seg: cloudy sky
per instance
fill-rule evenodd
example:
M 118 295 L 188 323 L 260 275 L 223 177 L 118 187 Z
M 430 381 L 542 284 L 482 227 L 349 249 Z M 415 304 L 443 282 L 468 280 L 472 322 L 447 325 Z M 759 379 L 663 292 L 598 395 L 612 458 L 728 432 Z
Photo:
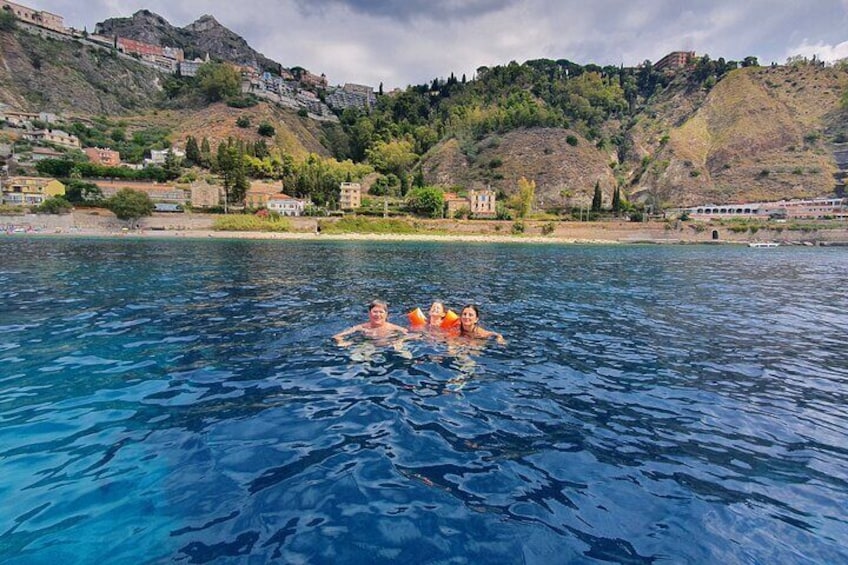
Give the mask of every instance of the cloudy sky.
M 817 56 L 827 61 L 848 57 L 848 0 L 338 0 L 130 0 L 16 0 L 23 5 L 64 15 L 65 25 L 92 31 L 96 23 L 111 17 L 128 17 L 140 9 L 149 9 L 180 28 L 207 14 L 246 39 L 250 46 L 286 67 L 302 66 L 317 74 L 325 73 L 331 85 L 353 82 L 376 86 L 382 82 L 385 89 L 423 83 L 453 73 L 471 78 L 478 67 L 539 58 L 566 59 L 582 64 L 633 66 L 647 59 L 654 61 L 673 50 L 688 50 L 736 61 L 750 55 L 758 57 L 761 64 L 782 63 L 791 55 Z

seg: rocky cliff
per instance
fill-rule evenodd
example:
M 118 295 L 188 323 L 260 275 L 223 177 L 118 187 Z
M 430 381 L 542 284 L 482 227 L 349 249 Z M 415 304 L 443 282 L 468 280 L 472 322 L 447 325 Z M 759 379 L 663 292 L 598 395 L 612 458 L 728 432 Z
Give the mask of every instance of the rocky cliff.
M 279 64 L 252 49 L 243 38 L 222 25 L 212 15 L 204 15 L 194 22 L 182 28 L 175 27 L 160 16 L 147 10 L 140 10 L 128 18 L 116 18 L 108 19 L 96 25 L 95 32 L 107 36 L 118 36 L 151 44 L 183 48 L 187 59 L 203 58 L 207 55 L 211 58 L 264 69 L 279 70 Z

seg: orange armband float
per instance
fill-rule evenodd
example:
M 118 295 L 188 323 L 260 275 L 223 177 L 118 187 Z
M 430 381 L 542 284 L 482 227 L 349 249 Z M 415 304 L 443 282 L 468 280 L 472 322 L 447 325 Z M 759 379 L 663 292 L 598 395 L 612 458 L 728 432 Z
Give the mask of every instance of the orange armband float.
M 419 307 L 414 309 L 407 314 L 409 321 L 412 326 L 421 326 L 427 324 L 427 319 Z
M 452 310 L 448 310 L 448 311 L 442 321 L 441 326 L 442 329 L 449 329 L 457 326 L 459 322 L 459 316 Z

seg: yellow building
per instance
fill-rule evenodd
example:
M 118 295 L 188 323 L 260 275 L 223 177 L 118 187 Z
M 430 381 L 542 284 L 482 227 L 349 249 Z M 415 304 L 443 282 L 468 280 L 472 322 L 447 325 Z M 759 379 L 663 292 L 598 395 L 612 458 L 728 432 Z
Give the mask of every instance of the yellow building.
M 5 179 L 0 179 L 0 192 L 2 192 L 2 202 L 9 205 L 26 206 L 38 206 L 48 198 L 55 196 L 65 196 L 65 185 L 56 179 L 36 177 L 10 177 Z

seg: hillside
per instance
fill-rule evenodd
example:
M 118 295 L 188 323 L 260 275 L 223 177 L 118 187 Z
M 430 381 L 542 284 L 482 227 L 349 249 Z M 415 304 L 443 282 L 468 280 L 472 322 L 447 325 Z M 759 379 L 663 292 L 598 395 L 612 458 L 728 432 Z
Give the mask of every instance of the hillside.
M 376 172 L 410 179 L 419 167 L 426 182 L 455 191 L 488 186 L 510 196 L 521 177 L 536 181 L 536 208 L 587 206 L 597 182 L 608 206 L 617 185 L 631 201 L 662 207 L 831 195 L 843 192 L 848 158 L 848 111 L 839 104 L 848 87 L 847 68 L 800 63 L 789 66 L 703 69 L 700 63 L 672 76 L 644 67 L 628 69 L 543 60 L 493 67 L 468 83 L 451 80 L 410 87 L 402 94 L 381 97 L 369 113 L 354 111 L 341 116 L 341 125 L 318 122 L 301 113 L 264 102 L 242 110 L 219 103 L 207 105 L 198 97 L 189 102 L 164 99 L 163 86 L 178 80 L 107 49 L 80 42 L 43 39 L 21 31 L 0 31 L 0 102 L 17 110 L 57 112 L 83 119 L 105 117 L 128 122 L 130 132 L 150 124 L 168 128 L 170 143 L 182 148 L 187 136 L 206 137 L 214 144 L 229 137 L 257 141 L 257 125 L 271 123 L 276 134 L 265 142 L 298 160 L 309 153 L 364 161 L 380 143 L 402 139 L 414 149 L 411 155 L 383 155 L 385 162 L 403 163 Z M 97 25 L 98 33 L 122 36 L 149 43 L 182 47 L 188 57 L 203 56 L 264 69 L 280 68 L 208 15 L 181 29 L 152 12 L 140 10 L 131 17 L 106 20 Z M 239 117 L 248 118 L 249 127 L 237 127 Z
M 847 85 L 845 72 L 832 69 L 805 67 L 742 68 L 732 72 L 712 89 L 700 105 L 683 115 L 664 111 L 664 103 L 657 103 L 656 119 L 647 119 L 633 131 L 644 140 L 652 127 L 654 141 L 659 133 L 661 142 L 647 143 L 650 163 L 634 186 L 633 194 L 650 196 L 679 205 L 702 203 L 823 196 L 833 192 L 836 166 L 833 156 L 834 128 L 838 129 L 839 97 Z
M 320 125 L 315 121 L 297 116 L 294 112 L 267 104 L 260 104 L 251 108 L 243 109 L 231 108 L 221 102 L 202 109 L 170 111 L 167 115 L 172 127 L 171 141 L 175 146 L 183 148 L 187 136 L 206 137 L 213 147 L 230 137 L 247 141 L 256 141 L 263 139 L 257 132 L 257 125 L 264 123 L 274 124 L 276 132 L 274 138 L 266 140 L 270 146 L 274 146 L 296 158 L 301 158 L 310 153 L 328 156 L 329 152 L 321 143 L 323 132 Z M 247 128 L 241 128 L 236 125 L 236 120 L 240 117 L 249 118 L 251 126 Z
M 150 44 L 182 48 L 187 59 L 210 57 L 210 58 L 263 69 L 278 69 L 279 64 L 252 49 L 243 38 L 223 26 L 212 15 L 205 15 L 183 28 L 176 27 L 160 16 L 147 10 L 140 10 L 128 18 L 111 18 L 97 24 L 95 28 L 96 33 L 107 36 L 118 36 Z
M 451 186 L 490 186 L 510 194 L 520 176 L 536 181 L 537 206 L 582 206 L 591 201 L 595 181 L 601 186 L 606 206 L 610 204 L 617 178 L 629 199 L 659 207 L 695 205 L 699 203 L 748 201 L 827 196 L 835 192 L 838 169 L 834 154 L 841 146 L 833 142 L 848 136 L 848 112 L 839 106 L 839 99 L 848 86 L 848 73 L 843 69 L 803 65 L 768 68 L 753 67 L 733 70 L 709 89 L 693 84 L 685 74 L 675 79 L 626 122 L 608 121 L 601 127 L 626 139 L 623 150 L 590 141 L 573 130 L 558 128 L 520 128 L 503 134 L 489 135 L 474 144 L 448 137 L 422 158 L 426 181 Z
M 88 114 L 122 114 L 152 107 L 159 98 L 162 75 L 131 60 L 119 57 L 107 50 L 83 45 L 77 41 L 46 40 L 23 32 L 0 31 L 0 102 L 17 109 Z

